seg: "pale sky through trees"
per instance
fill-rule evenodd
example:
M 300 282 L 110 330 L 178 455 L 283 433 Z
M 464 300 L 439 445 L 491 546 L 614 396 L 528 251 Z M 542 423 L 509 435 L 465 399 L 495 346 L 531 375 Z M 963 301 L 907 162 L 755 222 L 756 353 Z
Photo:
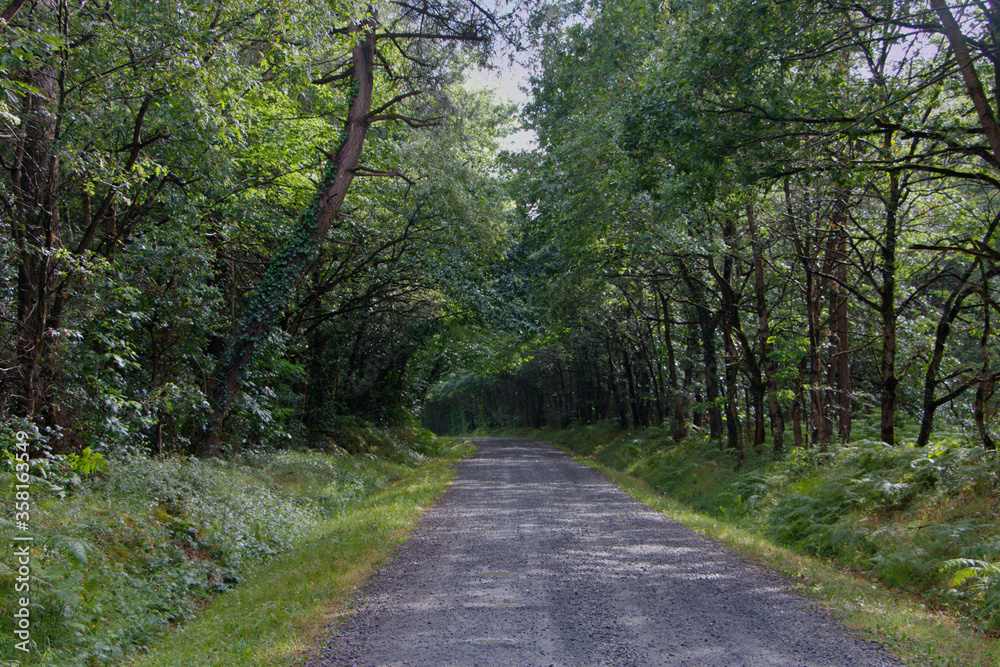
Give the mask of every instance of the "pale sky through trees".
M 473 89 L 479 89 L 483 88 L 492 89 L 500 102 L 517 104 L 519 112 L 528 101 L 528 95 L 521 88 L 526 85 L 529 74 L 527 68 L 517 62 L 510 65 L 502 66 L 492 71 L 479 68 L 466 70 L 466 85 Z M 516 151 L 533 149 L 536 144 L 536 138 L 534 132 L 527 130 L 520 130 L 501 140 L 501 145 L 504 149 Z

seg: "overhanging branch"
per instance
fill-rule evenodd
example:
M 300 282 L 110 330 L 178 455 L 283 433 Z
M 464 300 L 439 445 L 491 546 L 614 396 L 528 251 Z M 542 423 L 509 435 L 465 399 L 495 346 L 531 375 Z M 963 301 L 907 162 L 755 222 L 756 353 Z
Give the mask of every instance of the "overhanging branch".
M 374 170 L 366 167 L 358 166 L 355 170 L 355 176 L 360 177 L 375 177 L 396 178 L 406 182 L 412 186 L 416 186 L 415 182 L 400 172 L 394 171 Z
M 375 116 L 368 119 L 372 122 L 387 121 L 401 121 L 405 123 L 410 127 L 415 129 L 439 126 L 443 117 L 438 117 L 422 120 L 404 116 L 397 114 L 383 114 L 385 115 Z
M 423 94 L 424 91 L 412 91 L 395 97 L 385 104 L 379 107 L 368 114 L 368 119 L 370 120 L 387 110 L 396 104 L 408 98 Z

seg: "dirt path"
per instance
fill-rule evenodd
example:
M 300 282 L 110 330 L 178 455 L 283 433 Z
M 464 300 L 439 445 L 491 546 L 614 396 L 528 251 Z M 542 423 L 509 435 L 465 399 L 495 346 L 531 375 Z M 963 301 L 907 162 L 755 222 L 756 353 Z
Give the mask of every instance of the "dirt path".
M 544 444 L 520 440 L 478 439 L 479 453 L 462 464 L 456 483 L 427 515 L 414 537 L 366 587 L 366 600 L 326 647 L 315 650 L 310 667 L 358 665 L 433 667 L 488 667 L 624 665 L 723 667 L 797 666 L 864 667 L 900 664 L 874 645 L 849 636 L 831 618 L 788 591 L 787 581 L 726 551 L 711 541 L 637 503 L 596 473 Z

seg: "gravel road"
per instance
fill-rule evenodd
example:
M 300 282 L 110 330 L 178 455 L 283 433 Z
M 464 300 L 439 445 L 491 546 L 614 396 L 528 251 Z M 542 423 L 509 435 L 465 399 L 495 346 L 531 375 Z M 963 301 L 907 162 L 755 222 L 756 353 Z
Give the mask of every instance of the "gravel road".
M 830 617 L 790 591 L 787 580 L 721 548 L 718 544 L 632 500 L 590 468 L 577 463 L 545 444 L 523 440 L 475 439 L 480 452 L 463 463 L 455 483 L 426 515 L 414 536 L 366 586 L 359 606 L 336 631 L 329 644 L 314 651 L 308 666 L 520 667 L 535 666 L 748 666 L 845 667 L 902 665 L 880 648 L 845 631 Z

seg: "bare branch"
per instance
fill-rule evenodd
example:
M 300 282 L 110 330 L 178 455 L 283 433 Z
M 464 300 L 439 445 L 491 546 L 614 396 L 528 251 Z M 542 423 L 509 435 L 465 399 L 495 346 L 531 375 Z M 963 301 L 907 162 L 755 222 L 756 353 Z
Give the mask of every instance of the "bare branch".
M 395 97 L 391 100 L 368 114 L 368 119 L 371 120 L 376 116 L 377 116 L 396 104 L 408 98 L 422 94 L 426 91 L 413 91 L 408 93 L 402 94 Z
M 442 116 L 424 120 L 416 119 L 396 114 L 387 114 L 370 118 L 369 119 L 371 122 L 386 121 L 401 121 L 405 123 L 410 127 L 415 129 L 439 126 Z
M 323 85 L 332 83 L 336 81 L 348 79 L 353 75 L 353 70 L 350 68 L 335 74 L 332 72 L 323 77 L 312 80 L 312 83 L 316 85 Z
M 376 177 L 397 178 L 405 181 L 412 186 L 416 186 L 415 182 L 400 172 L 396 171 L 391 171 L 375 170 L 360 166 L 355 169 L 355 175 L 358 177 Z
M 381 33 L 376 35 L 376 39 L 418 39 L 451 40 L 481 42 L 487 42 L 488 38 L 470 30 L 470 31 L 457 34 L 419 33 Z

